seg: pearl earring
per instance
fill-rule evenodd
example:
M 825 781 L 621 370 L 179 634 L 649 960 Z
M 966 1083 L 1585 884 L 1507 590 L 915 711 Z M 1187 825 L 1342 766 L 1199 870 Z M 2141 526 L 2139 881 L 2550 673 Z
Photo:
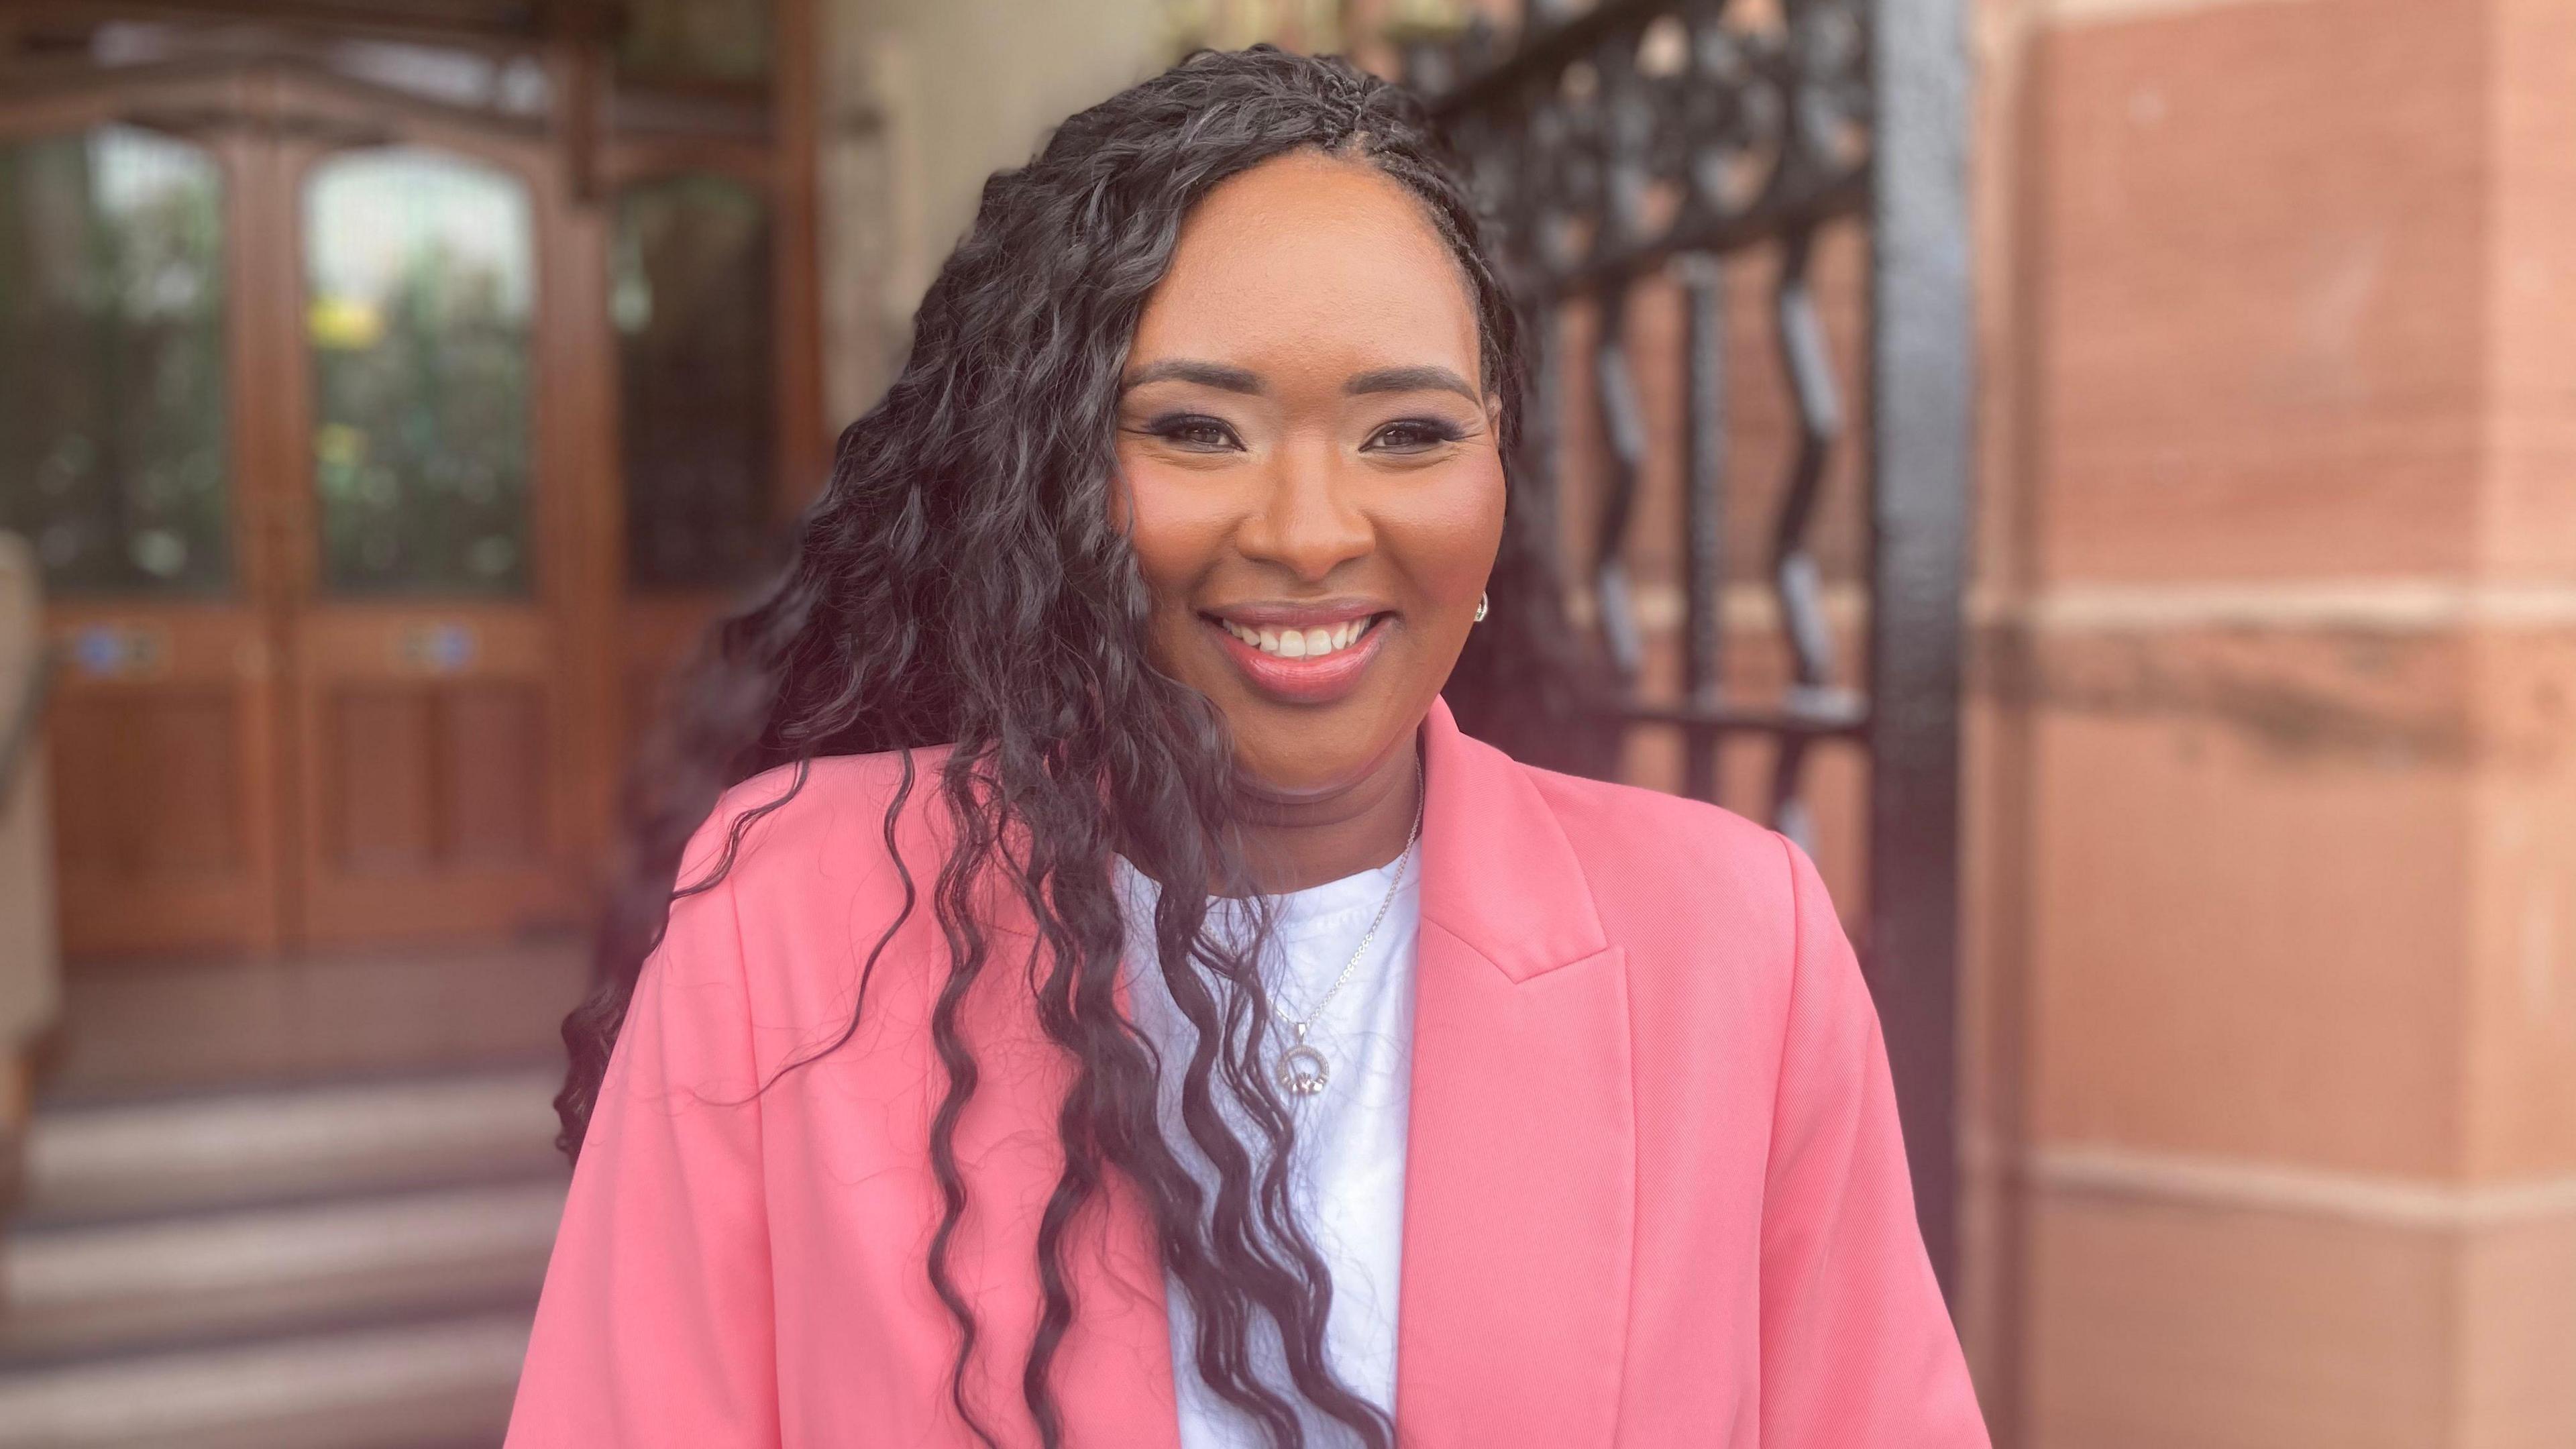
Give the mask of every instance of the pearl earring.
M 1480 593 L 1480 599 L 1473 616 L 1473 622 L 1481 622 L 1487 617 L 1489 610 L 1489 594 Z

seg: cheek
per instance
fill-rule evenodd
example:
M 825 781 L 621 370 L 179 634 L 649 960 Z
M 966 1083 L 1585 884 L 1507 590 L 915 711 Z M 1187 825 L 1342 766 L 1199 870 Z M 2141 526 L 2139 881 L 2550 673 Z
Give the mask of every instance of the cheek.
M 1400 553 L 1422 589 L 1444 611 L 1472 609 L 1487 580 L 1498 550 L 1504 526 L 1505 478 L 1499 459 L 1489 456 L 1462 466 L 1437 489 L 1424 490 L 1418 505 L 1386 532 L 1389 548 Z
M 1126 531 L 1140 569 L 1160 608 L 1168 587 L 1193 575 L 1193 559 L 1205 551 L 1199 536 L 1204 530 L 1193 522 L 1186 494 L 1158 473 L 1150 463 L 1141 463 L 1122 452 L 1119 459 L 1121 483 L 1113 492 L 1114 521 Z
M 1205 479 L 1121 454 L 1121 486 L 1116 490 L 1115 519 L 1125 531 L 1151 601 L 1150 646 L 1158 664 L 1168 669 L 1177 662 L 1172 648 L 1193 628 L 1190 599 L 1222 555 L 1230 524 Z

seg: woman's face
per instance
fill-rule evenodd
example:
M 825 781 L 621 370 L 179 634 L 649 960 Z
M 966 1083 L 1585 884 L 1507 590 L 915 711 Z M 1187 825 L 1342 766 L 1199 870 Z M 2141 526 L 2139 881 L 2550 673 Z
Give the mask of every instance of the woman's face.
M 1211 697 L 1229 721 L 1246 783 L 1281 800 L 1315 799 L 1355 785 L 1396 758 L 1454 666 L 1500 544 L 1505 490 L 1494 409 L 1480 387 L 1479 324 L 1466 279 L 1419 203 L 1397 183 L 1361 164 L 1302 152 L 1269 161 L 1218 186 L 1186 219 L 1169 271 L 1143 311 L 1123 376 L 1116 443 L 1133 546 L 1152 594 L 1151 648 L 1158 667 Z

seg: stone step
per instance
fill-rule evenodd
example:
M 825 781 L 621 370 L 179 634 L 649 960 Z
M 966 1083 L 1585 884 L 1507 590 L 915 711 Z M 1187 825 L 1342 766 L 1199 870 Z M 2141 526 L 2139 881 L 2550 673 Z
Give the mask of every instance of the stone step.
M 0 1246 L 0 1367 L 65 1362 L 80 1355 L 301 1330 L 314 1324 L 533 1304 L 566 1191 L 561 1177 L 83 1225 L 11 1228 Z
M 531 1321 L 524 1311 L 462 1315 L 389 1327 L 0 1372 L 0 1449 L 445 1449 L 500 1441 Z
M 532 1066 L 449 1076 L 221 1093 L 124 1104 L 48 1107 L 35 1114 L 25 1145 L 23 1193 L 12 1230 L 68 1223 L 502 1177 L 532 1177 L 563 1169 L 552 1143 L 557 1125 L 550 1101 L 561 1080 L 558 1066 Z

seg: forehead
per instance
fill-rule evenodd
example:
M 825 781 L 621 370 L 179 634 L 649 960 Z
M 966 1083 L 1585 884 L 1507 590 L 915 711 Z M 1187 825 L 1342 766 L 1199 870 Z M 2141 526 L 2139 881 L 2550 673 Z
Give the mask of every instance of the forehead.
M 1479 324 L 1465 276 L 1420 201 L 1395 181 L 1361 162 L 1294 152 L 1234 176 L 1213 190 L 1185 219 L 1169 270 L 1146 305 L 1132 352 L 1137 359 L 1184 356 L 1249 364 L 1341 355 L 1359 366 L 1444 363 L 1473 378 Z

